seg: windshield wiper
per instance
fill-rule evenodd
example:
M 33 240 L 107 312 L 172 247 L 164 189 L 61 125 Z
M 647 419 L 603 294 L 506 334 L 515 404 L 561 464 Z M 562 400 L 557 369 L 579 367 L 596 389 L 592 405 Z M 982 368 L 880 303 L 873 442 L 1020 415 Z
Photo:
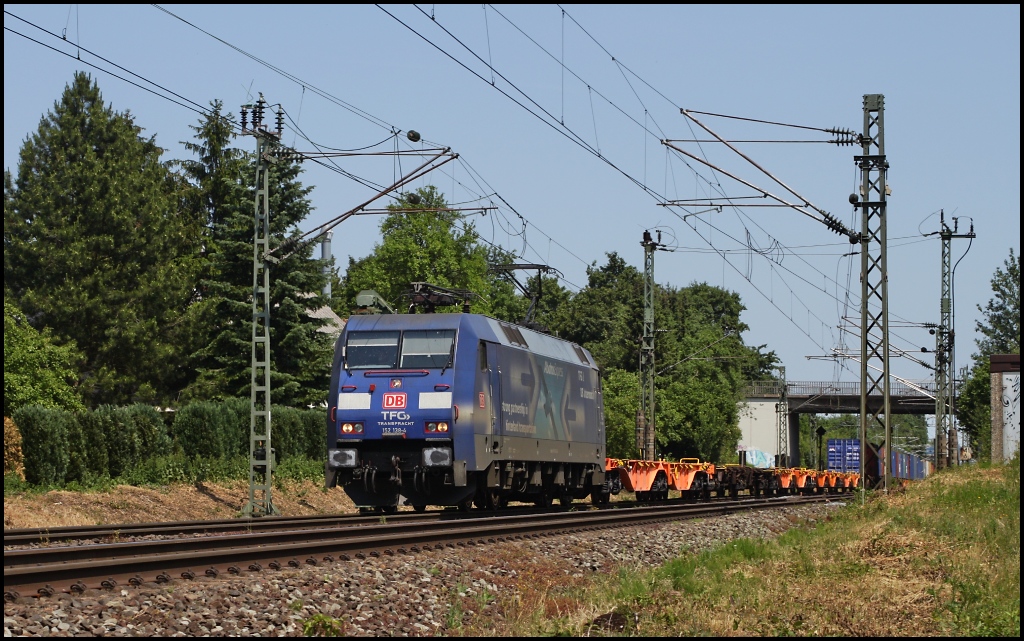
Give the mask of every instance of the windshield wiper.
M 442 368 L 440 373 L 443 375 L 446 369 L 452 365 L 453 363 L 455 347 L 455 342 L 453 338 L 449 352 L 448 360 Z

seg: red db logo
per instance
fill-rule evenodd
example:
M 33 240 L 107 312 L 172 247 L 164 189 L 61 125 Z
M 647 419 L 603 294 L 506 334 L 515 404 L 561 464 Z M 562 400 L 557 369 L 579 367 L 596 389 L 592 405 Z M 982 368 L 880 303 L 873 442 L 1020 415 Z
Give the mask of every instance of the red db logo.
M 405 409 L 407 405 L 407 394 L 403 392 L 399 393 L 387 393 L 383 394 L 383 409 L 391 409 L 396 410 Z

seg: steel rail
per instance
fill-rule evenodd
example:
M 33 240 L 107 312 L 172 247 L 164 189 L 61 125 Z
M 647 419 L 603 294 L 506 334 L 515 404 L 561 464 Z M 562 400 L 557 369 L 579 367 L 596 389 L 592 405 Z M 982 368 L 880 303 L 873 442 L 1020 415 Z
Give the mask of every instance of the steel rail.
M 196 521 L 154 522 L 117 525 L 105 525 L 68 526 L 48 528 L 26 528 L 4 530 L 4 545 L 52 544 L 59 541 L 67 541 L 144 536 L 174 536 L 186 534 L 204 534 L 259 531 L 321 527 L 325 525 L 354 525 L 379 523 L 381 515 L 361 513 L 300 516 L 270 516 L 258 518 L 242 518 Z M 443 512 L 430 512 L 424 513 L 400 512 L 386 516 L 390 520 L 428 520 L 442 518 Z
M 374 525 L 379 523 L 382 515 L 389 521 L 415 521 L 460 520 L 464 519 L 565 511 L 564 507 L 541 508 L 526 504 L 493 511 L 477 511 L 464 512 L 449 509 L 421 512 L 402 511 L 390 514 L 373 512 L 343 513 L 297 516 L 268 516 L 256 518 L 241 518 L 90 525 L 4 529 L 4 546 L 53 545 L 61 542 L 99 540 L 110 542 L 141 536 L 181 537 L 185 535 L 198 535 L 259 532 L 283 529 L 295 529 L 337 526 Z M 649 506 L 650 502 L 618 501 L 600 506 L 582 502 L 573 503 L 571 509 L 579 510 L 594 509 L 620 509 Z M 680 503 L 693 505 L 693 499 L 677 498 L 659 502 L 659 505 Z M 735 501 L 730 498 L 716 498 L 711 500 Z
M 745 500 L 707 504 L 660 505 L 626 510 L 601 510 L 463 519 L 456 521 L 385 523 L 373 526 L 346 527 L 195 538 L 183 540 L 153 541 L 4 551 L 5 600 L 16 600 L 22 592 L 49 595 L 59 591 L 80 592 L 93 587 L 112 588 L 125 583 L 137 585 L 154 581 L 161 584 L 179 576 L 191 580 L 199 573 L 213 578 L 225 573 L 236 575 L 268 569 L 298 568 L 335 562 L 335 554 L 342 558 L 414 553 L 426 549 L 490 543 L 585 530 L 722 515 L 745 510 L 782 507 L 831 500 L 834 496 L 819 496 Z

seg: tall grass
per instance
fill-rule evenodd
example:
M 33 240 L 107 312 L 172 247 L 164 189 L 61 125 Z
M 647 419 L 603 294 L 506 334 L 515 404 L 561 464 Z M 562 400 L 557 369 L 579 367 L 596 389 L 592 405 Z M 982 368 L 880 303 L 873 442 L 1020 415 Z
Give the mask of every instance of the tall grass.
M 573 618 L 516 617 L 528 628 L 501 630 L 505 634 L 594 634 L 603 613 L 627 623 L 624 633 L 640 635 L 695 635 L 1020 636 L 1020 458 L 1005 466 L 970 466 L 947 470 L 898 494 L 871 496 L 863 506 L 859 501 L 833 511 L 828 518 L 792 529 L 771 541 L 739 539 L 699 553 L 686 553 L 654 569 L 621 568 L 592 582 Z

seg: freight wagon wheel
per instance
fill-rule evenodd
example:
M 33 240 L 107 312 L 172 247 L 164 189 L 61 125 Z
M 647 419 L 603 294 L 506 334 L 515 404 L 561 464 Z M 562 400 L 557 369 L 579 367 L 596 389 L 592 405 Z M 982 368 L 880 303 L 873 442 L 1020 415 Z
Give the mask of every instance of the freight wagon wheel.
M 669 495 L 669 488 L 667 476 L 664 471 L 659 471 L 652 486 L 650 494 L 651 499 L 656 500 L 667 500 Z
M 543 509 L 547 509 L 551 507 L 553 502 L 552 495 L 546 491 L 542 491 L 535 497 L 534 502 L 536 506 Z
M 563 488 L 558 491 L 558 497 L 559 503 L 562 507 L 567 508 L 571 506 L 573 502 L 573 499 L 567 489 Z
M 427 506 L 424 504 L 414 504 L 413 507 L 414 512 L 419 513 L 424 513 L 426 510 Z

